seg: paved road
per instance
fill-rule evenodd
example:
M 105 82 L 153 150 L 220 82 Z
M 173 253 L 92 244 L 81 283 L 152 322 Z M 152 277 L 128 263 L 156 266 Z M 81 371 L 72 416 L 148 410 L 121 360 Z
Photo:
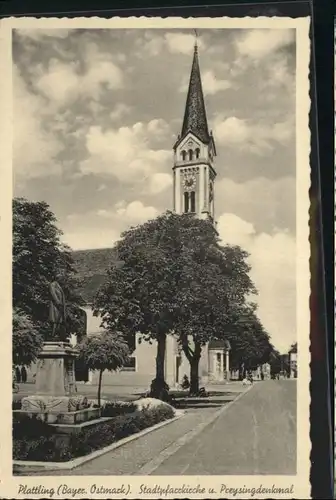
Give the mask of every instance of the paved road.
M 157 459 L 158 467 L 150 473 L 154 475 L 235 475 L 244 474 L 248 475 L 259 474 L 296 474 L 296 381 L 292 380 L 275 381 L 271 380 L 256 384 L 250 391 L 226 409 L 217 420 L 159 465 L 160 461 L 159 456 L 152 461 L 153 468 Z

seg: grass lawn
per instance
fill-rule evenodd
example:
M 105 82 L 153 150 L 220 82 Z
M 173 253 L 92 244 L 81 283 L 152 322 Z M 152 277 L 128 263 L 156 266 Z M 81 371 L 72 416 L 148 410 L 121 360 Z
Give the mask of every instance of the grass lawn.
M 118 386 L 103 386 L 101 395 L 102 399 L 113 400 L 128 401 L 132 401 L 137 399 L 145 392 L 144 388 L 131 386 L 130 387 Z M 77 394 L 85 396 L 91 399 L 97 399 L 98 386 L 93 385 L 77 384 Z M 19 392 L 13 394 L 13 400 L 19 400 L 26 396 L 30 395 L 35 394 L 35 384 L 28 383 L 26 384 L 19 384 Z
M 148 389 L 140 386 L 107 386 L 102 386 L 102 399 L 110 400 L 129 401 L 133 401 L 141 397 L 143 397 Z M 244 389 L 241 383 L 233 382 L 225 384 L 205 387 L 210 397 L 206 398 L 191 398 L 194 400 L 198 399 L 204 401 L 210 398 L 226 399 L 231 399 L 231 396 L 236 393 L 242 392 Z M 97 399 L 97 395 L 98 387 L 95 385 L 77 384 L 77 394 L 85 396 L 91 399 Z M 29 383 L 24 384 L 19 384 L 19 392 L 13 394 L 13 401 L 19 401 L 24 397 L 35 393 L 35 384 Z M 180 389 L 170 389 L 170 395 L 175 399 L 184 399 L 188 398 L 189 391 Z

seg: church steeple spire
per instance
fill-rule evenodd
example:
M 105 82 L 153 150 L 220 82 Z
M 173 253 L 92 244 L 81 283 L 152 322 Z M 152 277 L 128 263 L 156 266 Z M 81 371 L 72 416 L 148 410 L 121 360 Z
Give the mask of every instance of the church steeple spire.
M 196 35 L 193 59 L 190 77 L 187 97 L 183 122 L 181 134 L 181 138 L 185 137 L 188 132 L 192 132 L 197 137 L 204 143 L 209 143 L 210 138 L 204 101 L 202 85 L 200 71 L 198 55 L 197 34 Z
M 209 132 L 206 113 L 198 57 L 198 46 L 196 37 L 187 97 L 181 133 L 178 137 L 173 147 L 174 151 L 173 179 L 174 185 L 174 210 L 178 213 L 192 213 L 201 218 L 210 218 L 214 223 L 214 188 L 216 173 L 214 166 L 216 151 L 213 135 Z

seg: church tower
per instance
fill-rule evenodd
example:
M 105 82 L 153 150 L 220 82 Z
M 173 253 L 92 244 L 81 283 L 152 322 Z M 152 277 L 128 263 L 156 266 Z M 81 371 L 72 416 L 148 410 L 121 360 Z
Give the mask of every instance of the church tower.
M 181 133 L 174 146 L 174 164 L 173 168 L 174 188 L 174 209 L 176 213 L 192 213 L 201 218 L 210 218 L 214 223 L 214 184 L 216 176 L 216 172 L 213 164 L 216 153 L 215 143 L 211 132 L 209 133 L 199 65 L 197 41 L 195 44 L 189 85 Z

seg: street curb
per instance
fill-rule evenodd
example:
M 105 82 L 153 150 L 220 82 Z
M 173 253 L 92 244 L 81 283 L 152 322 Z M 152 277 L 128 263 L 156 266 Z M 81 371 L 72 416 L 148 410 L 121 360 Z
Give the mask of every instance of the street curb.
M 242 392 L 232 401 L 225 405 L 207 420 L 199 425 L 195 428 L 185 434 L 171 445 L 165 449 L 156 457 L 150 461 L 146 464 L 133 475 L 149 475 L 153 473 L 164 461 L 174 454 L 183 446 L 193 438 L 200 434 L 203 430 L 214 422 L 223 414 L 235 403 L 239 400 L 251 390 L 255 386 L 253 385 L 249 386 Z
M 176 410 L 176 415 L 172 419 L 166 420 L 155 425 L 147 428 L 137 433 L 120 440 L 104 448 L 97 450 L 90 454 L 67 462 L 46 462 L 13 460 L 13 468 L 16 467 L 18 472 L 26 471 L 27 472 L 34 472 L 50 470 L 50 471 L 57 470 L 71 470 L 120 447 L 143 436 L 174 422 L 186 414 L 185 412 L 180 410 Z

